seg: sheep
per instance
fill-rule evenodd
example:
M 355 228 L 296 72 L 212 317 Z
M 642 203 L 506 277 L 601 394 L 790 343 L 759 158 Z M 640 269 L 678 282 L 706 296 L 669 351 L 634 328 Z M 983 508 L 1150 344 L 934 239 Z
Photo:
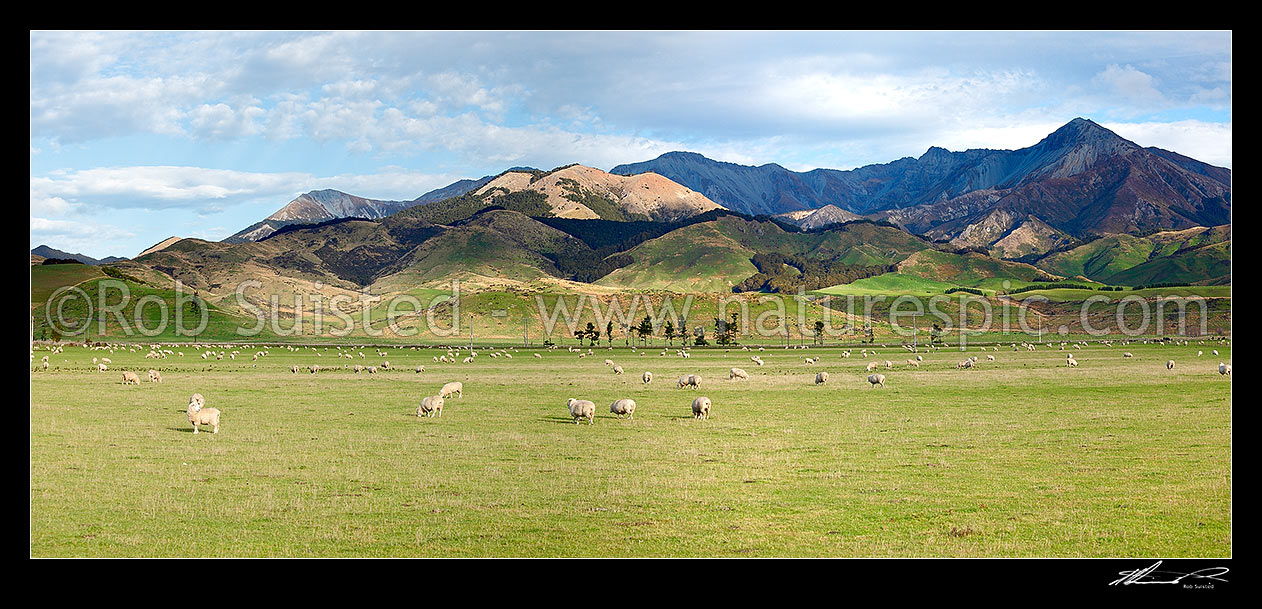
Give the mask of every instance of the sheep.
M 988 361 L 996 361 L 996 359 L 993 355 L 989 355 L 989 354 L 986 356 Z
M 740 368 L 731 368 L 729 372 L 729 380 L 741 379 L 748 380 L 749 377 L 747 372 Z
M 574 419 L 576 426 L 582 418 L 587 418 L 590 425 L 594 423 L 595 404 L 588 400 L 581 400 L 570 398 L 567 401 L 567 407 Z
M 1172 370 L 1174 367 L 1174 361 L 1172 360 L 1168 360 L 1166 364 L 1166 366 L 1168 370 Z
M 380 367 L 383 371 L 388 370 L 390 369 L 390 365 L 388 361 L 383 361 L 382 365 Z
M 359 364 L 357 364 L 353 366 L 352 370 L 357 374 L 361 372 L 365 369 L 365 367 Z
M 1070 367 L 1077 367 L 1078 365 L 1078 361 L 1072 358 L 1072 357 L 1067 359 L 1067 366 Z
M 887 360 L 885 360 L 885 367 L 888 369 L 892 369 L 893 365 L 891 361 Z
M 298 373 L 298 367 L 296 364 L 291 366 L 291 371 L 294 375 Z
M 885 386 L 885 382 L 886 378 L 884 374 L 878 374 L 873 374 L 868 376 L 868 381 L 873 389 L 878 383 L 883 389 Z
M 1123 355 L 1124 358 L 1132 358 L 1133 356 L 1133 354 L 1129 352 L 1124 352 Z
M 1216 350 L 1212 350 L 1213 355 L 1217 356 L 1219 354 L 1218 350 L 1214 349 Z M 108 360 L 103 360 L 105 361 L 109 364 Z
M 642 381 L 645 385 L 652 383 L 653 374 L 649 371 L 645 371 L 642 376 Z
M 692 403 L 692 411 L 695 419 L 703 419 L 708 420 L 709 414 L 712 406 L 711 401 L 708 397 L 700 396 L 695 399 Z
M 914 359 L 907 359 L 907 364 L 910 366 L 919 367 L 919 361 L 918 361 Z
M 462 382 L 450 382 L 443 385 L 439 392 L 439 396 L 445 398 L 449 397 L 454 394 L 462 398 L 463 386 Z
M 418 365 L 416 368 L 416 373 L 420 373 L 424 372 L 425 369 L 423 365 Z
M 618 416 L 616 418 L 621 418 L 625 415 L 629 418 L 633 418 L 633 414 L 636 407 L 636 402 L 631 399 L 619 399 L 610 404 L 610 412 Z
M 606 359 L 605 361 L 604 359 L 604 365 L 609 366 L 613 366 L 614 362 L 610 359 Z
M 815 378 L 815 385 L 825 384 L 827 381 L 829 376 L 826 371 L 820 371 Z
M 418 417 L 427 416 L 433 418 L 437 412 L 437 416 L 441 417 L 445 399 L 441 396 L 428 396 L 423 398 L 417 408 L 416 413 Z
M 625 372 L 624 371 L 623 367 L 619 365 L 615 365 L 613 369 L 614 374 L 622 374 Z
M 961 368 L 968 369 L 974 367 L 974 362 L 971 358 L 962 361 L 957 364 L 957 368 Z
M 378 368 L 375 366 L 370 366 L 367 368 L 367 372 L 371 374 L 375 374 L 377 372 Z
M 1224 363 L 1220 362 L 1218 369 L 1220 374 L 1224 376 L 1231 374 L 1231 366 Z
M 200 394 L 193 394 L 190 399 L 187 411 L 188 420 L 193 426 L 193 434 L 199 433 L 199 425 L 209 425 L 213 426 L 213 433 L 217 434 L 219 430 L 220 410 L 213 408 L 205 408 L 205 402 L 204 397 Z
M 1201 357 L 1203 355 L 1203 351 L 1199 350 L 1198 349 L 1197 356 L 1197 357 Z
M 542 359 L 542 358 L 541 354 L 537 353 L 533 353 L 533 357 L 535 358 Z
M 107 365 L 103 363 L 99 363 L 98 366 L 98 372 L 103 372 L 107 371 Z
M 162 379 L 161 373 L 155 369 L 149 369 L 148 372 L 148 378 L 150 382 L 154 382 L 161 383 Z
M 311 374 L 315 374 L 318 372 L 320 368 L 318 364 L 313 364 L 309 366 L 309 369 Z
M 871 372 L 877 369 L 879 366 L 878 362 L 869 362 L 867 365 L 866 370 L 867 372 Z
M 122 384 L 139 384 L 139 379 L 138 375 L 134 372 L 128 371 L 124 371 L 122 374 Z

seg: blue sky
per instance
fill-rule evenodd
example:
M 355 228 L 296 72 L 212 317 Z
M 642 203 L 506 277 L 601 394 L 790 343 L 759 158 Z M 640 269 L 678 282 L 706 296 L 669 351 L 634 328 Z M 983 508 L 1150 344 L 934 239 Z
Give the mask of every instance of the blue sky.
M 169 236 L 221 239 L 270 214 L 302 192 L 329 187 L 367 198 L 408 200 L 462 178 L 475 178 L 523 165 L 546 169 L 574 162 L 607 169 L 681 149 L 740 164 L 778 163 L 793 170 L 845 169 L 919 155 L 932 145 L 951 149 L 1028 147 L 1075 116 L 1087 117 L 1142 145 L 1166 148 L 1216 165 L 1231 167 L 1231 32 L 810 32 L 794 31 L 516 32 L 263 31 L 149 32 L 32 31 L 30 37 L 31 243 L 94 256 L 131 255 Z

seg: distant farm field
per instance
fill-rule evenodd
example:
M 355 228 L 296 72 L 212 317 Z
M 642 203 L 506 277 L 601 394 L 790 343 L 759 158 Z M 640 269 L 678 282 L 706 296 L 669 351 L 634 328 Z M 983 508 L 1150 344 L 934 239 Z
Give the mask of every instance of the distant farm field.
M 1230 346 L 1194 340 L 1187 346 L 1132 345 L 1073 349 L 1080 366 L 1069 369 L 1059 345 L 1030 351 L 968 349 L 980 358 L 976 370 L 958 370 L 959 350 L 924 352 L 919 369 L 905 363 L 916 355 L 895 347 L 845 358 L 841 348 L 766 349 L 759 367 L 740 349 L 696 349 L 688 360 L 659 350 L 599 349 L 584 359 L 564 350 L 509 348 L 512 360 L 483 347 L 472 364 L 437 364 L 441 349 L 362 348 L 341 359 L 336 348 L 270 348 L 267 356 L 251 359 L 262 348 L 239 346 L 237 358 L 202 359 L 194 346 L 167 347 L 180 355 L 145 360 L 145 350 L 35 349 L 30 382 L 30 551 L 33 556 L 450 556 L 1226 557 L 1232 555 L 1231 377 L 1218 374 L 1218 362 L 1231 362 Z M 192 392 L 223 412 L 220 434 L 192 434 L 184 410 Z M 448 381 L 464 382 L 464 398 L 448 398 L 442 418 L 416 418 L 416 404 Z M 591 399 L 598 407 L 594 425 L 575 425 L 564 405 L 568 397 Z M 164 383 L 120 384 L 122 370 L 160 369 Z M 638 401 L 634 419 L 616 419 L 607 409 L 619 397 Z M 714 401 L 711 420 L 693 420 L 689 403 L 699 394 Z M 875 360 L 887 376 L 886 388 L 870 387 L 864 365 Z M 675 387 L 675 380 L 689 372 L 704 377 L 699 391 Z M 356 374 L 347 366 L 383 363 L 392 370 Z M 748 381 L 728 381 L 732 366 L 748 370 Z M 109 371 L 98 372 L 91 358 L 110 357 Z M 603 362 L 607 357 L 626 369 L 617 376 Z M 824 386 L 812 382 L 820 369 L 831 375 Z M 655 377 L 647 387 L 639 378 L 648 369 Z

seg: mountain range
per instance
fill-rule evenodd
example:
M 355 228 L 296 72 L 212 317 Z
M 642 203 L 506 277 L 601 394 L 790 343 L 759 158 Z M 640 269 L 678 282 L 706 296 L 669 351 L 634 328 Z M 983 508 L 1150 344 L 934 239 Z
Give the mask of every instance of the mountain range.
M 259 280 L 277 294 L 301 288 L 388 293 L 435 287 L 458 277 L 468 286 L 573 288 L 575 281 L 592 289 L 644 289 L 695 292 L 819 289 L 888 273 L 958 287 L 1068 279 L 1130 286 L 1166 282 L 1228 285 L 1231 280 L 1230 172 L 1168 151 L 1140 147 L 1089 121 L 1078 118 L 1027 149 L 950 151 L 933 147 L 922 156 L 846 171 L 821 169 L 798 174 L 776 165 L 749 167 L 714 161 L 693 153 L 668 153 L 655 160 L 606 172 L 574 163 L 548 171 L 516 166 L 494 176 L 459 181 L 409 201 L 376 201 L 328 189 L 302 194 L 262 221 L 220 242 L 172 237 L 115 266 L 131 276 L 159 282 L 176 278 L 213 299 L 246 279 Z M 46 248 L 51 257 L 71 256 Z

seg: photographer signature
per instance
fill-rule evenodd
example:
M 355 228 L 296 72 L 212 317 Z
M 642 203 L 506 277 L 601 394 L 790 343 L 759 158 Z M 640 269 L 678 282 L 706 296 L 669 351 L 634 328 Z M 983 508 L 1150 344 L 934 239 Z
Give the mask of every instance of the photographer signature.
M 1123 576 L 1108 585 L 1155 584 L 1177 584 L 1188 578 L 1213 580 L 1223 582 L 1228 581 L 1218 576 L 1226 574 L 1230 570 L 1225 567 L 1213 567 L 1202 569 L 1189 573 L 1182 574 L 1168 571 L 1155 571 L 1163 562 L 1159 561 L 1146 568 L 1119 572 Z M 1158 574 L 1165 576 L 1175 575 L 1173 579 L 1163 580 L 1155 578 Z

